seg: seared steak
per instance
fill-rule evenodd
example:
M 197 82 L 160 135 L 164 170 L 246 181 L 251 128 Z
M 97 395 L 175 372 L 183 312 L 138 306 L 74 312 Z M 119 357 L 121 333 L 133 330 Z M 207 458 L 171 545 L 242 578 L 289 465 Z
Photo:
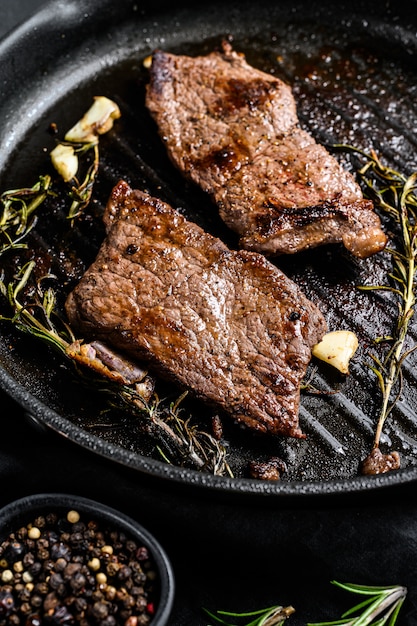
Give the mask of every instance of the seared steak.
M 241 247 L 271 255 L 295 252 L 321 244 L 341 242 L 356 256 L 363 258 L 383 249 L 387 241 L 371 201 L 365 200 L 359 187 L 351 174 L 343 169 L 334 157 L 299 126 L 294 99 L 290 87 L 277 78 L 251 67 L 242 55 L 235 52 L 225 43 L 222 51 L 194 58 L 158 51 L 153 55 L 146 101 L 173 162 L 190 178 L 210 194 L 218 206 L 221 217 L 228 226 L 239 234 Z
M 229 250 L 222 241 L 208 234 L 165 203 L 130 187 L 123 180 L 113 190 L 104 217 L 107 234 L 96 259 L 67 300 L 66 307 L 70 322 L 85 335 L 103 340 L 147 364 L 150 369 L 232 416 L 236 420 L 258 431 L 303 438 L 298 422 L 300 385 L 311 356 L 310 347 L 320 340 L 326 329 L 324 318 L 315 305 L 307 299 L 296 285 L 262 255 L 254 252 Z

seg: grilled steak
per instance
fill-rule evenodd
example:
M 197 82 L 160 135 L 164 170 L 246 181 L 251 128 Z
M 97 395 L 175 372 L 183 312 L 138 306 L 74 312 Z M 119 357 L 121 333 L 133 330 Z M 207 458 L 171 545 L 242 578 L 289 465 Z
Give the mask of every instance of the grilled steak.
M 232 416 L 236 420 L 258 431 L 303 438 L 298 422 L 300 385 L 311 356 L 310 347 L 319 341 L 326 330 L 324 318 L 316 306 L 303 295 L 295 284 L 261 254 L 248 251 L 231 251 L 218 239 L 208 234 L 163 202 L 129 186 L 122 180 L 113 190 L 104 217 L 107 235 L 95 261 L 69 296 L 66 305 L 69 321 L 87 336 L 98 338 L 148 364 L 150 369 Z
M 194 58 L 157 51 L 153 56 L 146 99 L 147 106 L 156 122 L 171 159 L 186 175 L 210 194 L 219 207 L 220 216 L 228 226 L 239 234 L 241 247 L 271 255 L 296 252 L 322 244 L 341 242 L 356 256 L 364 258 L 383 249 L 387 241 L 371 201 L 365 200 L 359 187 L 351 174 L 343 169 L 334 157 L 299 126 L 294 99 L 290 87 L 277 78 L 251 67 L 242 56 L 225 43 L 222 51 Z

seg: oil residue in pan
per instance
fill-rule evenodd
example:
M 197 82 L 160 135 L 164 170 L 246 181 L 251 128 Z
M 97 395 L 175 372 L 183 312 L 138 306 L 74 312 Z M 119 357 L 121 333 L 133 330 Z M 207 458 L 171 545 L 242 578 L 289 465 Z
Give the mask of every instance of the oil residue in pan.
M 331 329 L 351 329 L 358 334 L 360 345 L 347 378 L 320 365 L 314 375 L 314 384 L 324 392 L 319 395 L 303 393 L 299 420 L 308 437 L 303 441 L 266 439 L 224 423 L 229 447 L 229 462 L 237 478 L 245 475 L 247 461 L 281 456 L 289 468 L 282 481 L 342 479 L 357 475 L 359 462 L 370 452 L 379 404 L 377 383 L 369 367 L 369 352 L 377 349 L 373 344 L 375 337 L 389 333 L 395 321 L 396 307 L 392 297 L 382 292 L 359 292 L 358 284 L 373 284 L 385 282 L 390 263 L 387 253 L 364 261 L 355 260 L 337 246 L 331 246 L 275 261 L 323 311 Z M 301 122 L 323 144 L 348 143 L 367 150 L 373 148 L 398 169 L 408 171 L 414 168 L 417 150 L 410 129 L 415 125 L 416 111 L 411 97 L 417 86 L 415 74 L 396 50 L 388 59 L 371 37 L 366 40 L 347 39 L 338 30 L 314 29 L 314 38 L 307 26 L 298 26 L 247 38 L 235 36 L 233 43 L 234 49 L 245 53 L 249 62 L 284 79 L 293 86 Z M 71 253 L 61 231 L 52 238 L 48 226 L 43 233 L 41 225 L 36 233 L 39 250 L 48 251 L 53 269 L 60 267 L 63 292 L 69 291 L 93 258 L 102 234 L 100 214 L 112 186 L 121 178 L 160 197 L 233 247 L 237 242 L 220 221 L 208 198 L 183 179 L 170 163 L 144 106 L 144 89 L 147 78 L 146 71 L 137 61 L 126 60 L 95 79 L 94 90 L 111 94 L 121 107 L 122 118 L 112 133 L 102 139 L 102 161 L 94 201 L 89 212 L 71 232 Z M 94 401 L 81 392 L 74 394 L 74 385 L 56 371 L 51 384 L 62 393 L 60 412 L 70 420 L 105 440 L 139 454 L 151 454 L 149 447 L 129 419 L 104 427 L 94 408 Z M 385 430 L 383 445 L 400 451 L 403 467 L 413 465 L 417 446 L 416 400 L 414 367 L 415 359 L 411 354 L 404 369 L 404 391 Z M 179 53 L 205 53 L 220 43 L 220 38 L 192 43 L 177 43 L 171 51 Z M 415 323 L 409 334 L 410 346 L 416 341 Z M 338 154 L 348 168 L 353 166 L 343 153 Z M 206 407 L 196 406 L 200 416 L 209 412 Z M 76 96 L 79 103 L 83 92 L 80 88 Z M 56 217 L 64 222 L 58 206 Z M 91 85 L 83 91 L 91 94 Z

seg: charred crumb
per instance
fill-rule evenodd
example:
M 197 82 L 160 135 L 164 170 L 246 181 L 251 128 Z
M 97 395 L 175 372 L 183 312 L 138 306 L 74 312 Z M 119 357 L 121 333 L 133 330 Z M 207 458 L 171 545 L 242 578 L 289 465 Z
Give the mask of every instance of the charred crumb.
M 383 454 L 379 447 L 375 447 L 371 452 L 364 460 L 361 464 L 360 469 L 360 473 L 363 475 L 376 475 L 396 470 L 400 468 L 400 457 L 397 451 L 393 451 L 387 454 Z
M 216 415 L 212 417 L 211 425 L 212 427 L 212 432 L 214 437 L 217 441 L 221 441 L 223 437 L 223 426 L 222 421 L 219 415 Z
M 48 131 L 50 135 L 54 136 L 58 135 L 58 126 L 55 122 L 51 122 L 48 128 Z
M 281 476 L 287 469 L 284 461 L 278 457 L 271 457 L 267 462 L 251 461 L 249 462 L 248 467 L 249 477 L 260 480 L 271 480 L 276 481 L 280 480 Z

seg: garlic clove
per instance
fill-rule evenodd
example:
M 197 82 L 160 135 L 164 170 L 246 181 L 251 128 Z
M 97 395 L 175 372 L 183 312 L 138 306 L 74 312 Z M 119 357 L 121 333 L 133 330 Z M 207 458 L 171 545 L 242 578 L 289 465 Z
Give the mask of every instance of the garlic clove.
M 51 151 L 50 156 L 53 165 L 56 170 L 61 176 L 65 182 L 68 182 L 76 176 L 78 169 L 78 158 L 72 146 L 66 145 L 60 143 Z
M 349 364 L 358 347 L 358 339 L 354 332 L 345 330 L 339 330 L 330 332 L 324 335 L 323 339 L 312 348 L 312 354 L 317 358 L 328 363 L 339 370 L 343 374 L 349 374 Z
M 108 98 L 101 96 L 95 96 L 93 104 L 80 120 L 66 133 L 64 140 L 77 143 L 91 143 L 97 141 L 97 136 L 108 132 L 112 127 L 115 119 L 120 118 L 121 114 L 120 110 L 117 104 Z

